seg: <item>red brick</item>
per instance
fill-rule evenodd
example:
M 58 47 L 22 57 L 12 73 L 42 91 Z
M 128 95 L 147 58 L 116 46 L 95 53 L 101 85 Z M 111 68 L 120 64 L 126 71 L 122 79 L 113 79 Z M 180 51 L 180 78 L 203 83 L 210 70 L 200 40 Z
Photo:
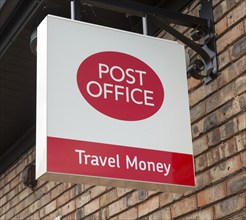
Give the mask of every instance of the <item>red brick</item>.
M 236 42 L 232 46 L 229 50 L 230 56 L 231 54 L 231 60 L 234 60 L 241 57 L 245 52 L 246 48 L 246 37 L 244 37 L 240 39 Z
M 220 134 L 221 140 L 223 140 L 227 139 L 231 137 L 238 131 L 237 121 L 238 120 L 234 119 L 228 122 L 224 125 L 220 127 Z
M 220 157 L 221 159 L 226 158 L 233 155 L 238 151 L 237 148 L 235 141 L 235 139 L 233 138 L 231 139 L 226 142 L 222 143 L 219 147 Z
M 218 67 L 220 71 L 227 65 L 229 64 L 230 60 L 231 60 L 229 51 L 227 50 L 223 52 L 218 56 Z
M 236 84 L 236 94 L 238 94 L 242 93 L 246 91 L 246 74 L 243 75 L 238 78 L 237 77 Z
M 236 95 L 233 100 L 228 102 L 222 106 L 219 110 L 219 114 L 220 114 L 221 121 L 224 121 L 240 112 L 241 108 L 240 107 L 239 99 Z
M 192 77 L 188 79 L 188 89 L 190 90 L 196 87 L 202 83 L 202 82 L 203 81 L 199 80 L 196 79 Z
M 222 18 L 224 14 L 225 14 L 227 10 L 227 6 L 226 1 L 223 1 L 215 7 L 213 13 L 215 23 L 216 22 L 221 18 Z
M 241 110 L 244 110 L 242 111 L 246 110 L 246 93 L 244 93 L 240 95 L 238 99 L 239 99 L 239 103 Z
M 195 171 L 197 172 L 203 170 L 207 167 L 207 158 L 206 154 L 201 154 L 203 155 L 199 155 L 196 159 L 195 157 Z
M 66 216 L 66 220 L 74 220 L 75 218 L 75 212 L 72 213 Z M 100 219 L 98 218 L 93 218 L 96 219 Z
M 2 197 L 4 201 L 4 198 L 6 198 L 9 203 L 16 195 L 17 197 L 17 193 L 18 195 L 18 199 L 16 200 L 20 201 L 20 197 L 17 191 L 16 188 L 12 190 L 7 194 L 3 197 Z M 1 204 L 1 199 L 0 202 Z M 4 204 L 3 202 L 2 204 Z
M 30 207 L 29 205 L 28 210 L 30 213 L 31 214 L 38 210 L 40 207 L 40 200 L 35 201 L 34 203 L 30 204 Z
M 120 214 L 118 217 L 119 220 L 121 219 L 124 220 L 128 220 L 137 219 L 137 213 L 138 215 L 137 210 L 137 208 L 135 207 L 133 208 L 132 208 Z
M 246 129 L 246 112 L 245 112 L 241 114 L 237 117 L 238 125 L 238 130 L 241 131 Z
M 195 90 L 189 94 L 189 100 L 191 108 L 193 106 L 201 100 L 205 98 L 210 92 L 210 91 L 206 89 L 208 88 L 204 86 L 206 85 L 202 85 L 202 86 Z
M 92 199 L 99 196 L 104 193 L 107 189 L 107 187 L 105 186 L 97 186 L 93 187 L 91 190 L 90 188 L 91 199 Z
M 206 112 L 209 113 L 214 110 L 214 109 L 231 100 L 232 99 L 244 89 L 244 76 L 243 78 L 239 78 L 235 81 L 237 82 L 232 82 L 224 87 L 220 90 L 215 93 L 211 96 L 205 101 L 206 108 Z
M 137 204 L 138 203 L 139 203 L 145 199 L 147 195 L 146 191 L 142 190 L 137 190 L 133 192 L 127 196 L 127 205 L 130 207 Z
M 4 179 L 5 179 L 4 183 L 5 181 L 5 184 L 11 183 L 9 182 L 13 181 L 13 180 L 17 175 L 16 170 L 13 166 L 13 169 L 11 166 L 11 169 L 7 175 L 6 175 Z
M 109 205 L 108 209 L 109 213 L 109 217 L 110 217 L 126 209 L 127 207 L 127 202 L 126 197 L 123 197 L 123 198 Z
M 164 36 L 166 32 L 163 30 L 161 30 L 160 33 L 158 33 L 156 37 L 159 38 L 163 38 L 163 36 Z
M 19 213 L 16 215 L 14 219 L 26 219 L 29 214 L 29 210 L 27 209 L 22 210 L 20 213 Z
M 220 143 L 221 139 L 220 134 L 220 130 L 221 129 L 217 128 L 215 129 L 214 129 L 210 132 L 207 134 L 208 141 L 208 145 L 209 147 L 214 146 Z
M 205 114 L 205 104 L 206 103 L 202 102 L 200 103 L 192 108 L 191 108 L 190 112 L 191 118 L 191 122 L 193 122 L 201 117 Z
M 98 212 L 94 213 L 92 215 L 85 217 L 81 218 L 84 220 L 95 220 L 102 219 L 100 217 L 100 213 Z
M 206 132 L 218 126 L 221 120 L 220 115 L 218 112 L 219 111 L 217 111 L 210 113 L 203 121 L 203 131 Z
M 71 201 L 67 203 L 63 206 L 61 208 L 61 215 L 63 216 L 68 214 L 75 210 L 76 205 L 75 207 L 75 202 L 76 201 L 72 200 Z M 56 206 L 55 207 L 56 209 Z
M 209 208 L 201 210 L 199 210 L 194 213 L 193 214 L 182 217 L 182 220 L 189 220 L 193 219 L 196 220 L 194 219 L 199 220 L 212 220 L 216 219 L 214 217 L 214 212 L 212 207 L 209 207 Z
M 205 190 L 198 193 L 197 196 L 198 207 L 206 206 L 207 205 L 223 198 L 226 196 L 226 188 L 224 183 L 223 183 L 211 187 Z
M 166 32 L 163 38 L 169 40 L 174 41 L 175 40 L 174 36 Z
M 2 194 L 1 192 L 1 197 L 6 194 L 10 191 L 10 184 L 9 184 L 5 185 L 5 187 L 1 190 Z
M 10 210 L 4 215 L 6 216 L 2 218 L 4 219 L 13 219 L 13 217 L 15 214 L 15 209 L 11 210 Z M 1 214 L 4 213 L 3 211 Z
M 223 99 L 223 95 L 222 93 L 224 92 L 218 91 L 207 99 L 206 98 L 205 104 L 206 108 L 206 112 L 209 113 L 215 109 L 215 108 L 224 103 L 222 100 Z M 233 87 L 234 86 L 235 88 L 234 84 L 230 84 L 231 87 Z M 230 98 L 233 96 L 232 94 Z M 231 89 L 233 88 L 231 88 L 229 88 Z M 229 98 L 228 99 L 229 101 Z
M 229 0 L 225 1 L 227 2 L 227 7 L 228 11 L 235 7 L 241 0 Z
M 114 189 L 108 192 L 100 197 L 100 206 L 102 207 L 111 203 L 117 199 L 117 190 L 115 187 Z
M 1 214 L 3 214 L 9 211 L 7 210 L 10 210 L 10 203 L 6 203 L 5 205 L 1 206 Z M 20 211 L 19 209 L 18 211 Z M 12 207 L 11 206 L 11 208 L 12 208 Z
M 13 199 L 9 200 L 8 201 L 9 205 L 10 203 L 10 208 L 15 207 L 20 201 L 18 196 L 14 197 Z
M 215 217 L 216 219 L 225 217 L 226 216 L 242 209 L 243 208 L 245 208 L 245 198 L 246 194 L 245 193 L 243 194 L 237 195 L 229 198 L 215 205 Z
M 215 163 L 216 162 L 214 157 L 213 152 L 214 149 L 209 150 L 211 151 L 206 152 L 207 156 L 207 161 L 208 167 L 209 167 Z M 217 146 L 216 148 L 218 148 Z
M 52 199 L 50 196 L 49 192 L 48 194 L 46 194 L 39 199 L 40 203 L 40 205 L 41 207 L 47 204 L 47 201 L 51 201 Z
M 228 26 L 227 19 L 227 17 L 224 17 L 224 18 L 219 21 L 219 22 L 215 24 L 215 32 L 217 36 L 221 35 L 224 31 L 225 32 Z
M 182 194 L 173 193 L 169 192 L 165 192 L 159 195 L 161 196 L 159 196 L 160 202 L 160 207 L 164 206 L 182 197 Z
M 85 205 L 83 211 L 84 209 L 84 214 L 85 216 L 89 215 L 94 212 L 100 208 L 99 198 L 98 198 L 96 199 L 95 199 L 91 201 L 87 204 Z
M 197 139 L 193 142 L 193 151 L 195 156 L 199 155 L 200 154 L 206 150 L 208 149 L 207 136 L 205 135 Z
M 187 34 L 187 31 L 190 29 L 187 27 L 179 25 L 181 26 L 178 25 L 175 25 L 175 29 L 179 31 L 181 33 Z
M 52 201 L 51 203 L 47 203 L 45 207 L 44 205 L 44 207 L 40 212 L 40 216 L 41 218 L 45 216 L 50 214 L 51 213 L 55 210 L 56 210 L 57 206 L 56 205 L 56 200 Z
M 45 191 L 49 192 L 51 198 L 53 199 L 59 196 L 64 190 L 64 188 L 62 184 L 58 185 L 54 188 L 53 187 L 52 189 L 50 184 L 47 185 L 43 188 L 46 188 Z M 50 190 L 52 191 L 49 191 Z
M 108 215 L 108 208 L 107 207 L 105 208 L 101 208 L 99 212 L 100 215 L 100 219 L 105 220 L 109 218 Z
M 40 219 L 39 211 L 38 211 L 34 213 L 29 217 L 27 218 L 29 219 L 34 219 L 32 220 Z
M 81 209 L 76 209 L 76 218 L 74 219 L 83 219 L 83 213 Z
M 79 195 L 83 192 L 83 185 L 79 184 L 77 184 L 72 188 L 74 189 L 69 191 L 71 191 L 70 197 L 72 197 L 70 198 L 75 197 Z
M 207 90 L 209 91 L 203 93 L 201 99 L 202 97 L 204 98 L 208 95 L 217 90 L 221 88 L 226 84 L 230 82 L 236 78 L 246 70 L 246 64 L 245 66 L 246 58 L 245 56 L 242 56 L 240 59 L 230 64 L 227 68 L 223 70 L 216 80 L 213 81 L 207 85 Z M 194 99 L 196 98 L 195 94 L 193 98 L 191 95 L 190 103 L 192 101 L 196 102 L 198 100 Z M 233 47 L 230 47 L 230 49 L 231 51 Z M 199 92 L 198 94 L 201 96 L 201 95 Z M 230 63 L 232 61 L 231 59 Z M 220 58 L 220 55 L 219 56 Z
M 117 188 L 117 196 L 119 197 L 123 196 L 132 191 L 134 191 L 132 189 L 124 188 Z
M 55 211 L 53 212 L 47 216 L 46 215 L 45 219 L 49 220 L 53 219 L 52 220 L 56 218 L 61 219 L 62 219 L 62 217 L 60 213 Z
M 70 191 L 68 191 L 64 193 L 59 196 L 56 201 L 57 201 L 57 207 L 61 207 L 62 206 L 70 200 Z
M 246 56 L 244 56 L 238 60 L 230 65 L 230 67 L 229 65 L 223 75 L 226 83 L 227 83 L 238 77 L 240 75 L 246 70 L 246 64 L 245 66 L 246 60 Z
M 1 196 L 0 203 L 0 207 L 2 207 L 7 201 L 7 195 L 6 195 L 2 197 Z
M 213 0 L 212 3 L 213 6 L 215 6 L 221 2 L 223 0 Z
M 246 149 L 246 132 L 243 132 L 236 136 L 236 143 L 237 149 L 238 151 L 242 151 L 242 150 Z
M 65 192 L 67 189 L 70 189 L 74 187 L 76 185 L 73 183 L 65 182 L 63 183 L 62 184 Z
M 2 189 L 3 188 L 5 183 L 4 184 L 5 179 L 4 176 L 4 172 L 1 176 L 0 174 L 0 193 Z
M 188 14 L 191 15 L 198 17 L 198 15 L 199 17 L 198 12 L 199 14 L 197 6 L 197 2 L 193 2 L 193 4 L 191 4 L 190 8 L 189 6 L 189 10 Z
M 109 219 L 113 220 L 119 220 L 119 217 L 117 216 L 115 216 Z M 89 220 L 89 219 L 90 218 L 86 219 Z M 95 220 L 96 220 L 96 219 L 95 218 Z
M 91 192 L 87 191 L 85 192 L 78 197 L 77 197 L 75 201 L 76 201 L 76 208 L 79 208 L 83 206 L 90 201 L 91 197 L 90 198 L 90 193 Z
M 38 181 L 37 182 L 37 186 L 36 184 L 35 189 L 39 189 L 39 188 L 44 186 L 44 185 L 48 183 L 49 182 L 47 182 L 40 180 Z
M 244 27 L 246 31 L 246 19 L 244 19 Z
M 241 3 L 237 5 L 238 6 L 231 11 L 229 13 L 226 17 L 227 17 L 228 25 L 228 26 L 232 26 L 234 24 L 238 21 L 245 16 L 246 12 L 246 3 L 245 1 L 241 1 Z
M 207 165 L 210 166 L 211 166 L 216 163 L 222 159 L 222 155 L 221 157 L 219 146 L 214 148 L 213 148 L 209 151 L 206 153 L 207 157 Z
M 196 209 L 197 207 L 197 203 L 196 198 L 197 197 L 193 196 L 182 200 L 175 203 L 171 206 L 171 212 L 172 218 L 175 218 L 179 216 L 187 213 Z
M 231 179 L 227 181 L 227 191 L 229 195 L 234 194 L 245 189 L 246 189 L 246 171 L 243 171 L 240 173 L 236 176 L 235 176 Z
M 242 21 L 230 30 L 223 35 L 222 37 L 218 39 L 216 43 L 217 47 L 217 52 L 219 53 L 223 50 L 228 46 L 234 42 L 244 34 L 244 26 L 243 21 Z
M 198 137 L 203 134 L 203 128 L 204 130 L 203 123 L 203 119 L 202 121 L 198 121 L 197 123 L 192 125 L 192 137 L 194 138 Z
M 242 164 L 242 167 L 246 167 L 246 151 L 244 151 L 240 153 L 241 160 Z
M 21 202 L 16 205 L 12 210 L 16 211 L 15 212 L 15 214 L 16 214 L 22 211 L 23 210 L 35 201 L 35 198 L 33 194 L 30 195 L 30 196 L 25 199 Z
M 239 170 L 241 170 L 240 169 L 242 165 L 241 160 L 239 155 L 238 155 L 225 161 L 223 161 L 219 164 L 211 169 L 210 172 L 211 178 L 213 183 L 214 182 L 220 180 L 225 177 Z
M 154 195 L 159 195 L 161 193 L 157 191 L 155 191 L 149 190 L 151 191 L 146 191 L 148 197 Z
M 195 186 L 194 188 L 192 187 L 188 189 L 186 189 L 188 190 L 184 192 L 183 195 L 186 196 L 190 196 L 196 192 L 197 190 Z
M 25 188 L 23 191 L 22 190 L 18 196 L 19 200 L 21 201 L 31 194 L 32 193 L 30 189 L 29 188 Z
M 56 182 L 52 181 L 47 181 L 43 187 L 44 192 L 49 192 L 54 189 L 58 187 L 59 186 L 60 186 L 64 189 L 62 190 L 65 190 L 65 183 Z
M 171 219 L 171 214 L 169 206 L 168 208 L 162 209 L 158 211 L 153 213 L 154 214 L 149 215 L 148 220 L 159 220 L 164 219 L 162 220 L 167 220 Z
M 236 215 L 230 216 L 231 217 L 227 220 L 245 220 L 246 218 L 246 211 L 244 208 L 241 212 L 234 214 Z
M 149 213 L 159 208 L 159 196 L 154 196 L 156 197 L 153 197 L 138 205 L 138 217 L 141 217 L 148 214 Z
M 201 189 L 210 184 L 211 183 L 211 179 L 210 172 L 208 171 L 206 171 L 198 175 L 196 175 L 196 185 L 197 189 Z

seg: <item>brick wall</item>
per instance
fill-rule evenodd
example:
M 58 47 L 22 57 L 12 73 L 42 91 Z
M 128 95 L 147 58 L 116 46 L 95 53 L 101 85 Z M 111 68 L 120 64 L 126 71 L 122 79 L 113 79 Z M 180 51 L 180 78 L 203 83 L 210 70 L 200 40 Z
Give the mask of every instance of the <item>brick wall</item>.
M 35 159 L 35 148 L 25 154 L 10 168 L 0 175 L 0 219 L 54 219 L 59 216 L 63 219 L 134 219 L 139 218 L 148 220 L 159 219 L 246 219 L 246 136 L 246 59 L 245 55 L 246 47 L 246 23 L 245 19 L 246 5 L 245 0 L 213 0 L 214 13 L 219 67 L 219 77 L 208 85 L 204 85 L 199 81 L 192 78 L 188 79 L 190 99 L 190 107 L 196 175 L 197 188 L 183 194 L 163 193 L 154 191 L 136 190 L 119 188 L 39 181 L 33 190 L 24 186 L 21 181 L 23 169 Z M 186 10 L 187 13 L 197 15 L 197 1 Z M 163 31 L 160 36 L 164 38 L 174 39 Z M 188 29 L 183 27 L 177 27 L 181 31 L 189 35 Z

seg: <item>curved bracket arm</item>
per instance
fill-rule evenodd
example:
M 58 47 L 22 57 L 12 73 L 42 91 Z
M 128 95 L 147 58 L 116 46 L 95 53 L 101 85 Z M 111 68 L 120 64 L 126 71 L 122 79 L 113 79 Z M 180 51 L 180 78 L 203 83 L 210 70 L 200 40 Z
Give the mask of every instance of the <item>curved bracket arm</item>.
M 214 71 L 215 72 L 213 63 L 212 58 L 215 58 L 216 54 L 214 51 L 210 50 L 206 44 L 202 46 L 201 46 L 179 32 L 168 24 L 166 23 L 165 19 L 149 15 L 151 16 L 147 16 L 149 17 L 151 21 L 161 28 L 162 28 L 169 33 L 174 36 L 179 40 L 181 41 L 193 50 L 199 54 L 202 59 L 202 61 L 196 61 L 189 66 L 187 72 L 193 77 L 197 79 L 204 79 L 208 80 L 209 76 L 210 78 Z M 203 69 L 206 75 L 203 75 L 199 74 Z

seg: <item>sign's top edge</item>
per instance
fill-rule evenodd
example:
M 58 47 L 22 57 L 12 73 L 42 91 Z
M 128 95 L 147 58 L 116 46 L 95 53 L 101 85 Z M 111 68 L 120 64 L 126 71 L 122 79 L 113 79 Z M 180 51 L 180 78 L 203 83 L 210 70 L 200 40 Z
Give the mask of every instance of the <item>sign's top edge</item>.
M 176 45 L 179 45 L 184 47 L 184 45 L 179 43 L 179 42 L 174 41 L 161 38 L 156 37 L 154 36 L 150 36 L 137 33 L 132 32 L 119 29 L 108 27 L 100 25 L 90 23 L 76 20 L 71 19 L 62 17 L 49 14 L 43 19 L 43 21 L 48 18 L 59 19 L 59 20 L 63 20 L 74 23 L 78 23 L 90 26 L 93 26 L 99 28 L 115 31 L 127 34 L 135 35 L 140 37 L 152 39 L 152 40 L 163 41 L 170 43 L 172 43 Z

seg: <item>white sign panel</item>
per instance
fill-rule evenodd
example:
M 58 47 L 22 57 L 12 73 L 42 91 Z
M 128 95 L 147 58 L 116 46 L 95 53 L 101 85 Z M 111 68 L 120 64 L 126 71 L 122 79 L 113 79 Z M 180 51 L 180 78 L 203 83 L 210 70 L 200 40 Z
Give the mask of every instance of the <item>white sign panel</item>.
M 37 61 L 37 150 L 37 176 L 46 179 L 139 188 L 182 191 L 194 185 L 194 173 L 188 99 L 184 47 L 176 43 L 164 40 L 76 21 L 52 16 L 47 16 L 38 28 Z

